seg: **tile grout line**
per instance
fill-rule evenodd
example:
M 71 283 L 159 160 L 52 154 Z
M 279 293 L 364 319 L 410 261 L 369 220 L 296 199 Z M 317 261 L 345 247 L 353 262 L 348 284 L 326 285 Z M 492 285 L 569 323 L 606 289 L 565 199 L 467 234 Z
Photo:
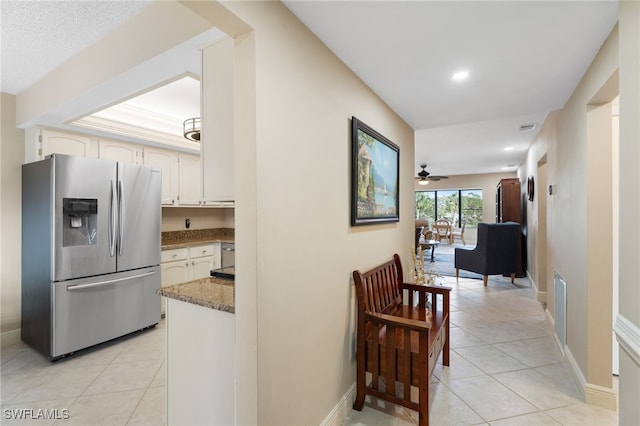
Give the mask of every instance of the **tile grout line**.
M 481 419 L 486 423 L 490 422 L 486 419 L 472 407 L 457 393 L 447 384 L 441 381 L 441 382 L 453 395 L 466 406 Z M 488 376 L 490 375 L 486 374 L 484 374 Z M 474 376 L 477 377 L 481 377 L 479 376 Z M 459 380 L 461 379 L 457 379 L 455 380 Z

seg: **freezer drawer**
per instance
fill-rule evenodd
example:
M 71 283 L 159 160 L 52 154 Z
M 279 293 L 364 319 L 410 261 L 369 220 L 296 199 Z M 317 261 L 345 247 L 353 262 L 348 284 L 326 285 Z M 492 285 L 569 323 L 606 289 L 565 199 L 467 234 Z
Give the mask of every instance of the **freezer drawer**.
M 160 286 L 161 278 L 159 266 L 126 272 L 104 275 L 97 277 L 53 283 L 52 298 L 54 306 L 53 313 L 51 358 L 56 358 L 60 356 L 110 340 L 160 322 L 160 296 L 155 293 Z

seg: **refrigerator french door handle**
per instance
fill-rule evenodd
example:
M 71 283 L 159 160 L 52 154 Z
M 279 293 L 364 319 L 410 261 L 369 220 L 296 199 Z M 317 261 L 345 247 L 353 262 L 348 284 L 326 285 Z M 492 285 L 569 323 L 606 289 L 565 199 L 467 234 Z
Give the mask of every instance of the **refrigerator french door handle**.
M 116 202 L 116 188 L 115 183 L 112 179 L 110 182 L 110 202 L 109 225 L 109 245 L 110 255 L 112 258 L 115 254 L 116 238 L 116 211 L 117 207 Z
M 125 199 L 123 182 L 120 178 L 118 181 L 118 251 L 119 255 L 123 255 L 123 243 L 125 223 Z
M 141 278 L 155 274 L 155 271 L 152 271 L 141 274 L 128 277 L 121 278 L 109 280 L 86 284 L 75 285 L 67 286 L 67 291 L 75 291 L 84 289 L 104 286 L 120 282 L 127 281 L 134 279 Z

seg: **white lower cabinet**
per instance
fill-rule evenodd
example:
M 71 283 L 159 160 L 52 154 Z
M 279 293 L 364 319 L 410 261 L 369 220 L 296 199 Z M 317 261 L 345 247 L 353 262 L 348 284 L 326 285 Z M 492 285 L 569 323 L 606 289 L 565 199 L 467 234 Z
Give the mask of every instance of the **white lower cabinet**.
M 218 268 L 220 263 L 220 243 L 194 246 L 189 247 L 189 256 L 190 280 L 194 280 L 202 278 L 209 277 L 211 269 Z
M 182 248 L 178 249 L 166 250 L 161 252 L 161 286 L 164 287 L 181 283 L 188 281 L 189 274 L 188 249 L 186 248 Z M 166 314 L 166 299 L 162 296 L 161 307 L 161 313 Z
M 235 425 L 235 318 L 234 314 L 168 298 L 167 303 L 166 344 L 166 425 Z
M 215 269 L 220 267 L 220 243 L 212 243 L 208 244 L 198 245 L 176 249 L 163 250 L 161 254 L 161 270 L 162 276 L 161 283 L 162 287 L 173 285 L 203 278 L 209 277 L 211 269 Z M 162 313 L 166 313 L 165 304 L 165 298 L 162 298 Z

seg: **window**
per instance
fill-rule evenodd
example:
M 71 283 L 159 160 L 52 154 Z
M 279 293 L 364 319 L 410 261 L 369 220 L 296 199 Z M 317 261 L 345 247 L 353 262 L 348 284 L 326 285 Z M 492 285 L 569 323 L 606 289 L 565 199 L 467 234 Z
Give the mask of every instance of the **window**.
M 433 222 L 433 218 L 435 217 L 435 191 L 421 191 L 415 193 L 416 201 L 416 219 L 425 219 Z
M 416 219 L 424 219 L 428 220 L 432 223 L 438 218 L 446 218 L 453 222 L 459 227 L 462 220 L 466 220 L 466 226 L 470 228 L 476 228 L 478 223 L 482 221 L 482 190 L 449 190 L 427 191 L 417 191 L 415 195 Z
M 451 190 L 446 191 L 436 191 L 436 206 L 437 206 L 435 218 L 438 219 L 444 218 L 453 223 L 459 223 L 459 191 Z
M 478 223 L 482 221 L 483 210 L 482 199 L 482 190 L 461 190 L 460 195 L 461 204 L 460 211 L 462 218 L 466 220 L 466 226 L 472 228 L 476 228 Z

